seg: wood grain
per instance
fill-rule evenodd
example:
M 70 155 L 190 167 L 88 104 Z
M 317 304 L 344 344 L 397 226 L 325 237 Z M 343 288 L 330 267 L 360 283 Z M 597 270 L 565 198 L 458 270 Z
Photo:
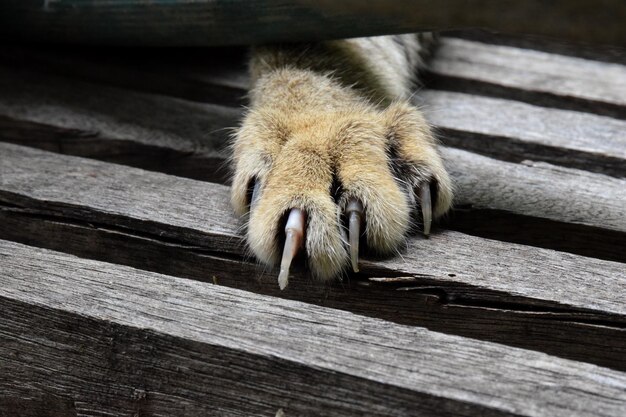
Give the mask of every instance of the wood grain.
M 402 272 L 398 274 L 383 268 L 366 268 L 362 273 L 342 282 L 325 285 L 312 281 L 302 270 L 293 270 L 289 289 L 281 292 L 276 284 L 277 273 L 238 255 L 209 251 L 199 246 L 118 227 L 54 215 L 16 207 L 0 206 L 0 237 L 5 239 L 94 259 L 225 286 L 347 311 L 400 324 L 425 327 L 431 330 L 540 351 L 557 356 L 626 371 L 626 324 L 618 317 L 596 312 L 583 311 L 550 303 L 543 305 L 536 300 L 512 297 L 508 294 L 438 279 L 420 273 L 414 276 Z M 454 273 L 448 273 L 448 278 L 453 278 Z M 424 253 L 430 253 L 427 245 Z M 440 273 L 445 265 L 439 265 Z
M 222 148 L 228 129 L 236 125 L 242 112 L 221 104 L 241 103 L 248 82 L 244 70 L 227 57 L 224 65 L 213 65 L 205 58 L 188 58 L 176 72 L 168 63 L 148 55 L 143 61 L 150 63 L 150 69 L 130 70 L 103 61 L 104 67 L 89 60 L 46 58 L 33 53 L 23 64 L 47 67 L 47 71 L 67 72 L 68 65 L 74 77 L 90 79 L 120 86 L 123 90 L 25 70 L 24 66 L 0 69 L 1 77 L 0 92 L 4 98 L 0 103 L 0 114 L 10 118 L 58 127 L 84 131 L 85 136 L 97 134 L 112 139 L 123 136 L 126 144 L 139 134 L 129 128 L 151 131 L 140 136 L 146 154 L 152 154 L 144 163 L 167 157 L 160 150 L 165 146 L 159 138 L 169 133 L 168 142 L 187 144 L 192 141 L 195 152 L 208 145 L 216 149 Z M 625 137 L 626 121 L 617 119 L 572 111 L 546 108 L 514 101 L 435 90 L 425 90 L 416 95 L 417 103 L 428 112 L 429 120 L 438 128 L 444 143 L 513 162 L 519 162 L 525 159 L 537 160 L 620 177 L 626 176 Z M 84 156 L 103 154 L 103 160 L 114 160 L 96 145 L 77 147 L 77 141 L 69 141 L 64 146 L 68 153 Z M 129 164 L 142 167 L 139 160 L 130 158 L 128 150 L 112 154 L 127 158 Z M 59 135 L 54 135 L 52 144 L 38 143 L 46 149 L 58 148 Z M 145 94 L 129 91 L 129 87 L 151 93 Z M 186 99 L 172 101 L 162 95 Z M 29 140 L 27 134 L 12 140 Z M 20 54 L 15 52 L 4 57 L 8 59 Z M 201 107 L 186 100 L 203 102 Z M 18 86 L 29 84 L 27 92 Z M 20 132 L 13 127 L 13 138 Z M 11 141 L 11 135 L 5 132 L 4 137 Z
M 524 161 L 520 164 L 499 161 L 458 149 L 442 148 L 445 164 L 456 185 L 455 204 L 457 208 L 446 226 L 477 235 L 553 248 L 579 254 L 626 262 L 626 254 L 623 249 L 626 245 L 626 180 L 552 165 L 541 162 Z M 596 252 L 601 247 L 605 249 Z
M 610 63 L 502 45 L 494 45 L 462 39 L 450 38 L 443 38 L 436 52 L 436 58 L 432 60 L 428 68 L 430 84 L 438 88 L 457 90 L 473 94 L 484 94 L 511 98 L 536 104 L 597 113 L 615 117 L 626 118 L 626 66 L 615 63 Z
M 2 372 L 0 406 L 45 395 L 72 401 L 76 415 L 133 413 L 203 415 L 214 412 L 223 415 L 272 415 L 280 408 L 293 415 L 464 415 L 471 414 L 492 415 L 614 416 L 623 413 L 626 402 L 626 378 L 623 373 L 528 351 L 398 325 L 334 310 L 151 273 L 1 241 L 0 254 L 4 267 L 0 279 L 0 291 L 2 316 L 0 352 Z
M 247 81 L 239 55 L 225 61 L 204 50 L 179 55 L 163 49 L 152 52 L 129 50 L 112 59 L 100 50 L 74 55 L 23 48 L 3 48 L 0 59 L 0 141 L 41 148 L 53 153 L 0 142 L 0 240 L 0 264 L 0 415 L 48 416 L 103 415 L 273 415 L 281 408 L 289 415 L 619 415 L 626 413 L 626 376 L 626 339 L 626 311 L 623 301 L 626 284 L 626 167 L 623 90 L 624 66 L 540 53 L 447 38 L 437 62 L 450 62 L 451 74 L 432 69 L 429 80 L 439 89 L 420 94 L 446 144 L 475 151 L 443 148 L 446 163 L 457 184 L 456 210 L 430 238 L 411 237 L 400 258 L 361 260 L 362 273 L 329 285 L 316 284 L 304 271 L 295 270 L 288 291 L 278 291 L 275 272 L 256 265 L 245 249 L 238 221 L 231 215 L 226 186 L 188 179 L 227 183 L 224 146 L 229 128 L 237 123 Z M 69 2 L 46 2 L 50 15 Z M 483 94 L 490 97 L 471 96 L 451 90 Z
M 245 255 L 242 239 L 238 232 L 239 222 L 233 217 L 228 201 L 228 187 L 201 182 L 80 158 L 61 155 L 9 144 L 0 144 L 3 160 L 0 173 L 0 198 L 5 204 L 24 208 L 40 214 L 55 216 L 135 231 L 218 253 Z M 536 248 L 512 245 L 451 232 L 442 232 L 429 239 L 413 238 L 403 259 L 414 259 L 408 263 L 397 260 L 380 261 L 371 265 L 372 270 L 381 267 L 392 271 L 394 275 L 421 276 L 471 286 L 484 284 L 484 289 L 509 293 L 515 297 L 524 295 L 553 304 L 560 304 L 586 310 L 598 310 L 611 314 L 626 315 L 621 295 L 625 277 L 623 265 Z M 431 262 L 420 258 L 420 254 L 427 250 Z M 498 264 L 492 263 L 496 252 L 499 258 Z M 514 248 L 522 251 L 516 256 Z M 475 254 L 477 246 L 483 249 Z
M 492 98 L 460 93 L 431 90 L 424 90 L 417 97 L 429 121 L 437 128 L 439 136 L 446 145 L 466 149 L 513 162 L 521 162 L 526 159 L 548 162 L 565 166 L 626 178 L 626 121 L 609 117 L 572 111 L 541 107 L 510 100 Z
M 0 139 L 53 151 L 96 158 L 208 181 L 227 182 L 225 139 L 228 126 L 234 126 L 241 112 L 233 108 L 119 89 L 37 74 L 18 74 L 7 68 L 0 78 L 0 122 L 3 127 Z M 610 260 L 623 260 L 624 236 L 609 231 L 624 230 L 623 225 L 615 227 L 603 216 L 590 211 L 589 207 L 597 207 L 615 220 L 624 215 L 619 209 L 624 200 L 623 183 L 607 178 L 590 176 L 596 188 L 582 191 L 575 183 L 576 171 L 522 167 L 480 158 L 467 160 L 459 157 L 465 153 L 452 153 L 448 163 L 459 185 L 462 204 L 482 208 L 482 212 L 464 212 L 453 218 L 456 224 L 450 227 L 484 236 L 505 239 L 507 235 L 516 237 L 518 243 L 532 244 Z M 424 96 L 431 101 L 429 116 L 444 128 L 445 142 L 496 155 L 505 159 L 521 161 L 527 158 L 559 162 L 623 176 L 626 163 L 623 134 L 626 124 L 621 120 L 560 110 L 543 109 L 518 103 L 445 92 L 426 91 Z M 534 197 L 557 201 L 545 213 L 539 204 L 536 211 L 528 204 L 518 204 L 536 181 L 545 185 L 541 193 L 534 192 Z M 544 221 L 520 229 L 525 233 L 511 233 L 510 225 L 529 219 L 511 219 L 510 214 L 553 220 L 548 231 Z M 504 210 L 503 220 L 490 226 L 482 214 L 491 209 Z M 499 182 L 499 191 L 515 193 L 515 204 L 504 204 L 505 199 L 490 188 L 494 181 Z M 561 181 L 562 177 L 569 185 L 566 193 L 550 195 L 549 185 Z M 560 211 L 570 212 L 569 220 L 592 228 L 573 228 L 558 216 Z M 509 172 L 521 174 L 514 187 L 508 186 L 506 176 Z M 493 201 L 489 203 L 472 201 L 474 194 L 488 194 Z M 26 92 L 18 86 L 28 82 L 29 88 Z M 572 213 L 572 207 L 579 207 L 578 212 Z M 480 178 L 470 171 L 481 172 Z M 561 235 L 571 236 L 562 240 Z

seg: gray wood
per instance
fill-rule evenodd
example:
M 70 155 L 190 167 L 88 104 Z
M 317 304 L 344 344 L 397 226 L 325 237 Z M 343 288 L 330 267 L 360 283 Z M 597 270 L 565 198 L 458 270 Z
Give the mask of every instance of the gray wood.
M 11 69 L 4 69 L 0 78 L 0 139 L 53 151 L 96 158 L 187 177 L 224 183 L 228 182 L 225 147 L 227 128 L 235 124 L 241 112 L 232 108 L 143 93 L 40 74 L 18 73 Z M 449 227 L 478 235 L 545 247 L 611 260 L 624 261 L 624 236 L 622 183 L 603 177 L 589 177 L 594 186 L 582 190 L 576 182 L 574 171 L 520 167 L 479 158 L 466 161 L 457 152 L 448 163 L 460 185 L 458 201 L 471 211 L 457 211 Z M 518 103 L 445 92 L 425 91 L 424 95 L 431 103 L 429 116 L 439 125 L 446 143 L 518 162 L 528 159 L 539 159 L 624 176 L 626 164 L 622 143 L 623 121 L 568 111 L 538 108 Z M 536 198 L 551 200 L 550 206 L 519 204 L 530 190 Z M 553 193 L 549 185 L 561 182 L 563 176 L 568 182 L 566 193 Z M 509 171 L 517 175 L 514 188 L 506 183 Z M 537 181 L 545 185 L 541 192 L 534 191 L 532 184 Z M 502 198 L 502 192 L 514 192 L 510 198 Z M 569 222 L 573 222 L 587 227 L 573 227 Z M 569 213 L 568 217 L 560 218 L 560 212 Z M 496 219 L 491 210 L 500 210 Z M 25 84 L 30 86 L 25 92 L 21 86 Z M 500 184 L 492 191 L 494 181 Z
M 181 230 L 198 239 L 196 243 L 207 248 L 235 251 L 240 245 L 239 238 L 228 243 L 236 233 L 239 224 L 229 211 L 228 187 L 185 179 L 91 160 L 65 156 L 14 145 L 2 143 L 0 149 L 2 156 L 0 167 L 0 185 L 3 201 L 11 200 L 18 204 L 28 204 L 29 200 L 47 201 L 53 212 L 57 206 L 61 212 L 68 210 L 76 215 L 85 215 L 85 220 L 99 221 L 102 216 L 111 216 L 116 226 L 127 227 L 128 219 L 141 224 L 141 230 L 166 237 Z M 210 232 L 227 237 L 223 241 L 217 242 L 206 235 Z
M 455 200 L 459 205 L 470 204 L 477 208 L 513 211 L 529 216 L 547 218 L 552 220 L 604 228 L 617 231 L 626 232 L 626 180 L 538 162 L 527 161 L 517 164 L 500 161 L 453 148 L 442 148 L 443 154 L 447 162 L 447 167 L 454 179 L 458 188 Z
M 626 18 L 626 8 L 620 0 L 605 0 L 600 4 L 586 0 L 559 0 L 548 2 L 536 0 L 500 3 L 483 0 L 475 1 L 470 4 L 461 0 L 447 0 L 434 3 L 421 0 L 374 0 L 366 3 L 353 1 L 335 3 L 308 0 L 290 1 L 267 0 L 254 2 L 197 0 L 192 2 L 179 0 L 164 2 L 148 3 L 138 0 L 119 0 L 114 3 L 103 0 L 86 2 L 77 0 L 50 1 L 43 4 L 15 0 L 3 2 L 0 8 L 0 37 L 7 39 L 23 39 L 48 42 L 64 42 L 89 44 L 195 46 L 304 41 L 467 27 L 482 27 L 509 33 L 531 33 L 558 37 L 583 42 L 597 42 L 624 45 L 626 37 L 622 23 Z
M 237 124 L 241 114 L 241 109 L 216 104 L 195 102 L 156 94 L 147 94 L 58 77 L 37 75 L 25 71 L 20 73 L 13 69 L 0 68 L 0 140 L 11 141 L 52 151 L 91 157 L 210 181 L 225 182 L 229 172 L 222 168 L 227 138 L 233 126 Z M 135 73 L 133 79 L 142 78 Z
M 456 184 L 455 202 L 460 221 L 453 227 L 467 232 L 475 228 L 474 233 L 507 240 L 514 239 L 538 239 L 534 244 L 541 246 L 542 237 L 555 232 L 554 239 L 564 240 L 558 248 L 572 252 L 598 256 L 608 259 L 626 261 L 624 250 L 626 246 L 626 180 L 538 162 L 527 161 L 517 164 L 496 160 L 461 150 L 444 147 L 443 152 L 447 167 Z M 521 215 L 529 219 L 523 227 L 510 215 Z M 603 253 L 594 253 L 592 249 L 598 245 L 607 248 Z M 477 216 L 473 219 L 467 218 L 467 211 L 461 209 L 469 209 Z M 549 222 L 541 222 L 530 219 L 545 219 Z
M 463 91 L 474 94 L 483 94 L 515 99 L 545 106 L 592 112 L 619 118 L 626 118 L 626 66 L 616 63 L 603 62 L 504 45 L 493 45 L 464 39 L 444 38 L 441 43 L 428 69 L 430 83 L 438 88 Z
M 424 329 L 397 325 L 344 312 L 141 271 L 2 241 L 0 251 L 3 268 L 0 277 L 0 309 L 4 318 L 0 325 L 1 406 L 4 413 L 15 411 L 6 404 L 25 406 L 46 396 L 59 399 L 55 403 L 71 402 L 77 415 L 120 415 L 134 412 L 167 416 L 184 411 L 186 415 L 273 415 L 280 407 L 289 415 L 440 415 L 615 416 L 626 412 L 626 375 L 620 372 L 524 350 L 431 332 Z
M 494 293 L 462 283 L 440 280 L 421 274 L 413 276 L 400 272 L 405 278 L 399 278 L 391 270 L 365 267 L 360 274 L 342 282 L 325 285 L 313 281 L 302 271 L 294 270 L 288 290 L 281 292 L 276 283 L 277 272 L 257 265 L 253 261 L 234 254 L 211 251 L 171 238 L 165 238 L 107 224 L 82 221 L 60 215 L 50 216 L 40 209 L 38 214 L 32 210 L 0 205 L 0 238 L 74 254 L 78 256 L 211 283 L 347 311 L 400 324 L 424 327 L 432 330 L 539 351 L 561 357 L 626 371 L 626 331 L 623 320 L 618 317 L 596 312 L 583 311 L 550 303 L 543 305 L 537 300 L 512 297 L 504 293 Z
M 11 126 L 7 120 L 1 137 L 8 140 L 82 156 L 91 156 L 155 170 L 155 161 L 185 158 L 191 163 L 194 155 L 205 153 L 208 158 L 220 158 L 215 152 L 223 147 L 229 129 L 237 124 L 242 111 L 217 104 L 198 104 L 186 100 L 233 104 L 241 99 L 246 87 L 245 79 L 234 64 L 213 67 L 208 61 L 199 67 L 211 67 L 204 71 L 189 63 L 176 74 L 164 62 L 160 65 L 162 73 L 145 70 L 136 72 L 113 66 L 101 68 L 93 63 L 72 60 L 57 62 L 46 58 L 42 62 L 28 61 L 34 66 L 73 68 L 73 75 L 80 78 L 90 73 L 96 80 L 121 85 L 124 90 L 38 73 L 20 72 L 16 69 L 0 68 L 0 116 L 47 125 L 54 132 L 46 142 L 44 134 L 33 135 L 31 130 L 45 131 L 44 127 Z M 626 176 L 625 137 L 626 121 L 572 111 L 542 108 L 518 102 L 435 90 L 424 90 L 417 96 L 418 102 L 428 113 L 429 119 L 438 129 L 445 144 L 515 162 L 531 159 L 622 177 Z M 194 163 L 184 171 L 176 171 L 176 166 L 184 170 L 185 164 L 164 163 L 159 166 L 170 169 L 169 173 L 214 181 L 225 180 L 225 173 L 212 174 L 202 169 L 201 163 Z M 134 154 L 145 154 L 146 158 L 133 158 L 133 146 L 142 147 Z M 137 87 L 152 94 L 128 91 L 129 87 Z M 64 138 L 55 128 L 71 129 Z M 110 139 L 109 145 L 98 146 L 99 139 Z M 206 85 L 228 89 L 221 94 Z M 172 147 L 176 152 L 168 156 L 166 147 Z M 26 91 L 20 86 L 25 84 L 30 85 Z M 171 96 L 186 98 L 179 101 Z
M 242 110 L 210 103 L 201 103 L 153 94 L 145 94 L 113 87 L 96 85 L 66 78 L 36 75 L 32 73 L 18 73 L 14 70 L 0 67 L 0 113 L 5 116 L 40 123 L 54 125 L 60 128 L 80 130 L 84 136 L 101 136 L 106 139 L 133 141 L 148 145 L 171 148 L 177 151 L 188 152 L 193 151 L 211 154 L 219 151 L 228 135 L 228 128 L 236 125 Z
M 228 126 L 233 126 L 241 113 L 233 108 L 193 102 L 159 95 L 147 94 L 38 74 L 17 74 L 15 70 L 4 69 L 0 81 L 0 123 L 3 127 L 0 139 L 54 151 L 102 159 L 202 180 L 227 182 L 229 172 L 223 168 L 226 155 L 223 149 Z M 624 176 L 626 164 L 622 135 L 626 124 L 619 120 L 567 111 L 538 108 L 518 103 L 445 92 L 425 91 L 425 98 L 431 103 L 429 115 L 441 128 L 445 143 L 468 148 L 518 162 L 527 158 L 544 160 Z M 594 184 L 598 189 L 571 194 L 578 186 L 570 186 L 570 193 L 560 196 L 562 201 L 551 210 L 554 215 L 545 215 L 537 210 L 523 210 L 515 204 L 504 207 L 497 201 L 490 206 L 483 201 L 476 205 L 561 222 L 555 225 L 554 239 L 539 236 L 544 224 L 526 228 L 525 235 L 517 234 L 518 242 L 531 244 L 542 239 L 542 246 L 613 260 L 624 260 L 624 255 L 618 246 L 624 243 L 624 236 L 607 236 L 606 230 L 624 230 L 606 222 L 606 218 L 584 209 L 567 218 L 603 230 L 571 229 L 558 216 L 560 208 L 571 212 L 569 196 L 580 198 L 580 205 L 609 207 L 607 215 L 617 219 L 624 213 L 618 209 L 623 200 L 620 183 L 598 176 Z M 489 223 L 466 216 L 456 216 L 458 229 L 500 238 L 511 231 L 499 224 L 489 229 Z M 463 166 L 467 161 L 452 159 L 449 164 L 462 186 L 459 190 L 467 195 L 483 183 Z M 500 175 L 512 165 L 493 163 L 484 165 L 479 158 L 480 170 L 486 182 L 501 181 L 501 188 L 506 186 L 506 179 Z M 546 175 L 546 170 L 524 169 L 527 184 L 535 177 Z M 561 178 L 551 171 L 542 182 L 548 184 Z M 525 198 L 526 189 L 521 186 L 515 197 L 518 201 Z M 482 192 L 494 199 L 500 199 L 499 195 L 488 189 Z M 578 238 L 563 240 L 558 235 L 565 234 Z M 20 86 L 25 83 L 30 86 L 25 92 Z M 473 203 L 470 195 L 463 203 Z M 544 194 L 534 193 L 540 199 Z M 588 238 L 595 244 L 586 244 Z
M 485 43 L 515 47 L 542 51 L 555 54 L 570 56 L 599 61 L 617 63 L 622 65 L 626 65 L 626 49 L 613 45 L 604 45 L 584 43 L 578 44 L 567 42 L 554 38 L 549 38 L 531 35 L 522 35 L 506 34 L 501 32 L 497 33 L 479 29 L 469 29 L 467 30 L 454 30 L 445 32 L 446 37 L 452 37 L 471 40 Z
M 0 144 L 3 162 L 0 168 L 0 197 L 4 203 L 28 209 L 44 214 L 130 229 L 221 253 L 244 255 L 242 239 L 238 232 L 238 224 L 229 207 L 227 187 L 80 158 L 60 155 L 10 144 Z M 626 309 L 622 301 L 626 275 L 622 264 L 529 247 L 518 246 L 525 256 L 515 255 L 515 245 L 477 238 L 453 232 L 443 232 L 429 239 L 413 238 L 403 259 L 415 259 L 406 265 L 397 259 L 371 265 L 374 274 L 378 265 L 393 269 L 393 275 L 423 276 L 434 279 L 471 286 L 481 283 L 486 291 L 498 291 L 556 304 L 620 315 L 626 314 Z M 427 248 L 431 263 L 420 258 Z M 494 265 L 493 260 L 497 252 L 499 262 Z
M 443 38 L 431 66 L 432 71 L 444 75 L 482 81 L 520 89 L 540 91 L 569 97 L 616 104 L 622 106 L 626 105 L 626 66 L 618 64 L 597 61 L 508 46 L 487 44 L 463 39 Z
M 537 108 L 502 100 L 426 91 L 449 113 L 438 126 L 447 143 L 518 163 L 512 164 L 453 149 L 443 151 L 458 187 L 457 208 L 445 226 L 484 237 L 553 248 L 623 262 L 616 263 L 446 231 L 437 232 L 429 239 L 411 238 L 401 258 L 363 261 L 363 273 L 340 285 L 322 286 L 297 271 L 287 292 L 277 291 L 274 271 L 263 270 L 247 257 L 237 222 L 230 213 L 227 187 L 0 143 L 0 238 L 206 282 L 192 282 L 0 242 L 0 414 L 39 415 L 126 415 L 130 414 L 193 415 L 274 415 L 281 406 L 290 415 L 414 415 L 418 404 L 423 415 L 622 415 L 626 410 L 624 373 L 484 342 L 493 341 L 626 371 L 626 311 L 624 307 L 626 230 L 624 180 L 528 161 L 529 157 L 621 177 L 624 171 L 622 121 L 568 111 Z M 226 182 L 215 166 L 224 161 L 225 127 L 235 124 L 241 112 L 225 106 L 238 103 L 246 77 L 231 77 L 231 70 L 205 72 L 202 67 L 148 71 L 147 66 L 137 71 L 101 69 L 94 79 L 123 89 L 0 68 L 0 139 L 74 155 L 81 155 L 204 180 Z M 415 325 L 483 341 L 445 336 L 399 324 Z M 97 61 L 76 70 L 88 80 Z M 595 97 L 571 97 L 597 105 Z M 248 290 L 239 293 L 221 286 Z
M 622 177 L 626 177 L 626 121 L 607 117 L 573 111 L 540 107 L 515 101 L 451 92 L 424 90 L 418 96 L 428 120 L 436 126 L 445 144 L 518 162 L 524 159 L 535 159 L 593 171 L 605 172 Z

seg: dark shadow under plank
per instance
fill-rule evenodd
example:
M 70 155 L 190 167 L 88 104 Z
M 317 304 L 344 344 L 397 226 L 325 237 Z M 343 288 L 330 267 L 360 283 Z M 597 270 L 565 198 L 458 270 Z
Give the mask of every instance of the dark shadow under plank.
M 558 165 L 611 175 L 617 177 L 626 177 L 626 121 L 584 113 L 540 107 L 509 100 L 490 98 L 452 92 L 424 90 L 417 97 L 428 120 L 433 123 L 442 139 L 447 145 L 468 150 L 507 161 L 519 162 L 526 159 L 547 162 Z
M 287 291 L 279 293 L 274 270 L 264 274 L 245 258 L 246 254 L 236 221 L 230 212 L 227 187 L 6 144 L 0 144 L 6 163 L 2 165 L 0 237 L 98 259 L 210 282 L 332 307 L 406 324 L 421 325 L 442 331 L 539 350 L 562 356 L 622 369 L 626 345 L 626 315 L 620 293 L 626 279 L 623 265 L 564 253 L 482 239 L 449 231 L 438 232 L 429 239 L 411 238 L 409 247 L 398 259 L 362 261 L 362 274 L 351 278 L 348 283 L 328 286 L 310 282 L 306 276 L 297 273 Z
M 211 285 L 80 258 L 0 240 L 0 257 L 5 265 L 0 280 L 0 359 L 0 413 L 13 412 L 16 404 L 29 407 L 47 397 L 72 400 L 77 415 L 93 409 L 108 414 L 137 413 L 202 416 L 217 412 L 250 415 L 274 415 L 278 409 L 297 416 L 385 416 L 420 415 L 455 416 L 477 414 L 489 416 L 533 415 L 527 411 L 539 409 L 554 416 L 617 416 L 626 399 L 624 373 L 526 350 L 437 333 L 420 328 L 402 326 L 333 309 Z
M 132 141 L 155 147 L 171 146 L 186 152 L 223 149 L 229 132 L 238 124 L 242 113 L 241 109 L 214 104 L 223 102 L 224 94 L 207 100 L 213 104 L 199 104 L 196 97 L 186 94 L 186 76 L 208 85 L 240 86 L 242 95 L 246 87 L 245 76 L 218 66 L 209 70 L 187 68 L 193 75 L 180 74 L 168 68 L 155 73 L 114 66 L 112 72 L 120 72 L 129 78 L 146 82 L 153 87 L 142 89 L 150 94 L 92 84 L 44 74 L 5 68 L 0 70 L 0 116 L 4 118 L 5 140 L 17 142 L 27 140 L 28 126 L 25 133 L 19 132 L 19 125 L 30 122 L 48 126 L 51 130 L 68 129 L 70 137 L 78 132 L 85 136 Z M 423 106 L 430 122 L 434 124 L 447 144 L 507 161 L 535 160 L 622 177 L 626 177 L 626 136 L 626 121 L 572 111 L 545 108 L 513 101 L 444 91 L 424 90 L 415 96 L 417 104 Z M 159 87 L 181 82 L 179 90 Z M 85 156 L 88 151 L 86 147 L 73 154 Z M 87 67 L 84 72 L 100 68 L 94 64 Z M 54 133 L 50 140 L 58 140 L 59 135 Z M 129 89 L 128 81 L 119 85 Z M 19 86 L 29 85 L 27 91 Z
M 507 46 L 493 45 L 457 38 L 443 38 L 426 71 L 426 84 L 432 88 L 482 95 L 486 95 L 527 102 L 531 104 L 587 112 L 624 119 L 626 115 L 626 66 Z
M 626 254 L 620 248 L 626 245 L 625 180 L 537 163 L 515 164 L 491 159 L 474 154 L 449 148 L 444 150 L 447 165 L 456 183 L 456 205 L 459 209 L 445 225 L 451 228 L 484 237 L 506 240 L 610 260 L 625 262 Z M 227 165 L 226 152 L 219 149 L 221 141 L 219 136 L 209 135 L 203 138 L 199 133 L 181 138 L 167 136 L 160 127 L 124 127 L 130 132 L 108 125 L 106 117 L 92 122 L 74 116 L 81 126 L 98 123 L 103 133 L 57 128 L 53 126 L 0 117 L 0 140 L 32 146 L 51 151 L 93 158 L 205 181 L 228 183 L 230 171 Z M 511 234 L 521 224 L 534 225 L 519 235 Z M 195 118 L 188 114 L 189 121 L 200 123 L 203 119 L 201 113 Z M 489 221 L 489 215 L 496 212 L 498 221 Z M 473 137 L 473 144 L 480 147 L 479 138 Z M 207 124 L 220 122 L 206 120 Z

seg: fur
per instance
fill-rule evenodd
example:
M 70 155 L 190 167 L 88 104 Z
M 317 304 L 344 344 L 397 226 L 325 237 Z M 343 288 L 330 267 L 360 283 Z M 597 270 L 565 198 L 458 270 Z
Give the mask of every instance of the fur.
M 277 264 L 281 254 L 280 241 L 285 213 L 292 207 L 303 209 L 307 214 L 306 249 L 309 268 L 315 277 L 325 281 L 340 276 L 349 263 L 346 239 L 341 220 L 348 198 L 356 197 L 363 203 L 365 211 L 365 235 L 368 248 L 382 255 L 395 253 L 403 246 L 416 210 L 416 189 L 425 184 L 435 190 L 434 217 L 442 216 L 450 207 L 452 200 L 452 185 L 444 167 L 431 129 L 420 112 L 409 102 L 416 80 L 417 69 L 421 64 L 428 35 L 395 35 L 334 41 L 310 45 L 264 46 L 253 49 L 250 65 L 253 86 L 250 92 L 250 107 L 234 137 L 233 148 L 234 175 L 232 190 L 232 204 L 238 214 L 244 216 L 250 209 L 250 187 L 257 182 L 260 192 L 249 213 L 247 240 L 252 251 L 259 260 L 269 265 Z M 333 189 L 338 182 L 340 193 L 333 195 Z

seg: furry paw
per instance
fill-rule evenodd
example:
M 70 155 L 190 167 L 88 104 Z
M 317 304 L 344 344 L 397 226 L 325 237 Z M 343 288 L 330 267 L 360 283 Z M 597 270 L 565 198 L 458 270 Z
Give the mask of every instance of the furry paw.
M 235 136 L 233 154 L 235 169 L 232 190 L 232 203 L 239 216 L 248 214 L 247 243 L 258 259 L 266 264 L 276 265 L 282 257 L 279 282 L 282 289 L 286 286 L 290 263 L 297 252 L 304 252 L 308 267 L 315 277 L 325 280 L 340 276 L 351 263 L 354 270 L 358 271 L 358 253 L 366 250 L 383 255 L 395 253 L 402 247 L 409 232 L 419 226 L 425 234 L 429 233 L 431 219 L 439 217 L 449 209 L 452 198 L 451 183 L 436 148 L 436 143 L 427 124 L 418 110 L 407 103 L 398 102 L 381 109 L 368 103 L 326 77 L 291 72 L 265 83 L 281 82 L 275 86 L 261 84 L 255 93 L 263 98 L 256 99 Z M 287 93 L 281 89 L 286 83 L 294 87 Z

